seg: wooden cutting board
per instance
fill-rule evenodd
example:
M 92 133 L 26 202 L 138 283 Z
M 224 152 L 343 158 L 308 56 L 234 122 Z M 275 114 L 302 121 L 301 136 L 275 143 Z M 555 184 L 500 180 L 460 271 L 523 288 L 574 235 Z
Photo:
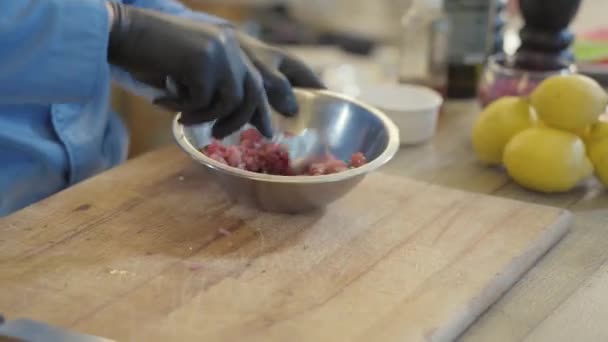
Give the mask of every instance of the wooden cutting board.
M 126 341 L 445 341 L 455 338 L 566 233 L 571 214 L 563 210 L 454 190 L 378 173 L 370 176 L 349 195 L 323 212 L 300 216 L 270 215 L 231 205 L 204 173 L 173 147 L 150 154 L 72 188 L 0 222 L 0 307 L 9 318 L 28 317 L 90 334 Z

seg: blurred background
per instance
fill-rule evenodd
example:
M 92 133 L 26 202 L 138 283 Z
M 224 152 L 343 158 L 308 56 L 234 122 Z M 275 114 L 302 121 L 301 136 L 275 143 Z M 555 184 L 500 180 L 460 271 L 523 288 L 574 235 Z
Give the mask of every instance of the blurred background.
M 267 42 L 284 46 L 304 59 L 321 75 L 330 89 L 356 95 L 358 85 L 367 83 L 398 80 L 400 76 L 399 63 L 402 46 L 403 33 L 411 23 L 404 23 L 403 19 L 415 2 L 442 3 L 435 0 L 241 0 L 182 0 L 190 8 L 225 18 L 238 24 L 241 29 Z M 171 129 L 172 115 L 118 88 L 114 88 L 113 106 L 123 117 L 131 132 L 130 158 L 172 142 Z M 486 2 L 497 14 L 493 21 L 501 33 L 492 40 L 507 54 L 513 54 L 519 45 L 518 31 L 522 24 L 516 0 L 480 0 Z M 608 0 L 583 0 L 580 9 L 571 26 L 577 37 L 589 33 L 602 33 L 603 27 L 608 27 L 608 20 L 600 13 L 608 13 Z M 443 6 L 449 19 L 457 18 L 451 5 L 467 2 L 459 0 L 443 0 Z M 589 54 L 589 49 L 578 49 L 575 44 L 574 50 L 583 62 Z M 598 52 L 594 45 L 594 60 L 598 59 L 597 54 L 608 55 L 607 51 Z M 589 68 L 593 69 L 599 63 L 589 63 Z

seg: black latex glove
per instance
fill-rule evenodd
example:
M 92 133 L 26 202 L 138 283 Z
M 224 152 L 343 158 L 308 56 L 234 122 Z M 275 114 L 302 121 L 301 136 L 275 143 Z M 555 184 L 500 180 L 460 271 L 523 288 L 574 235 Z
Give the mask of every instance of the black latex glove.
M 321 81 L 306 64 L 295 57 L 290 55 L 283 50 L 266 44 L 249 36 L 238 33 L 238 40 L 242 49 L 247 55 L 261 74 L 263 79 L 263 83 L 271 105 L 277 112 L 285 114 L 296 113 L 298 110 L 297 102 L 291 87 L 314 88 L 325 88 Z
M 217 120 L 212 131 L 214 137 L 221 138 L 234 132 L 249 121 L 268 137 L 272 135 L 269 107 L 261 75 L 240 47 L 235 33 L 232 29 L 199 22 L 186 20 L 150 10 L 136 8 L 118 3 L 112 3 L 115 21 L 111 30 L 108 57 L 109 62 L 128 71 L 141 80 L 154 86 L 164 88 L 167 76 L 177 83 L 178 94 L 160 98 L 154 102 L 172 110 L 182 112 L 181 122 L 186 125 L 195 124 Z M 283 106 L 279 112 L 285 115 L 295 115 L 295 105 L 290 107 Z M 286 94 L 292 90 L 280 89 Z

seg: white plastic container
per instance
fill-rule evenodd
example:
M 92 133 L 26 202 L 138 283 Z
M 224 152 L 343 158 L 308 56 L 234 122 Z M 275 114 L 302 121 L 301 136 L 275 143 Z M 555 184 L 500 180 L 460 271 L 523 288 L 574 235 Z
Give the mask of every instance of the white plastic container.
M 398 127 L 400 131 L 400 141 L 402 145 L 406 145 L 419 144 L 427 141 L 435 135 L 440 107 L 443 102 L 442 96 L 434 90 L 423 86 L 403 84 L 379 84 L 377 85 L 370 85 L 362 87 L 358 98 L 362 101 L 383 111 L 391 118 Z

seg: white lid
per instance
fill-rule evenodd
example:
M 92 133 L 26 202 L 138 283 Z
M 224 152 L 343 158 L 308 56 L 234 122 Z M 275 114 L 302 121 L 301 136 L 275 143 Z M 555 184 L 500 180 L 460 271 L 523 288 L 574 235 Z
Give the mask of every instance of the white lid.
M 435 91 L 427 87 L 408 84 L 400 84 L 384 83 L 382 84 L 370 84 L 362 87 L 361 91 L 358 98 L 372 106 L 385 110 L 408 112 L 414 111 L 434 109 L 440 107 L 443 102 L 442 96 Z
M 443 9 L 443 5 L 444 1 L 442 0 L 416 0 L 415 2 L 415 6 L 427 8 L 432 9 Z

